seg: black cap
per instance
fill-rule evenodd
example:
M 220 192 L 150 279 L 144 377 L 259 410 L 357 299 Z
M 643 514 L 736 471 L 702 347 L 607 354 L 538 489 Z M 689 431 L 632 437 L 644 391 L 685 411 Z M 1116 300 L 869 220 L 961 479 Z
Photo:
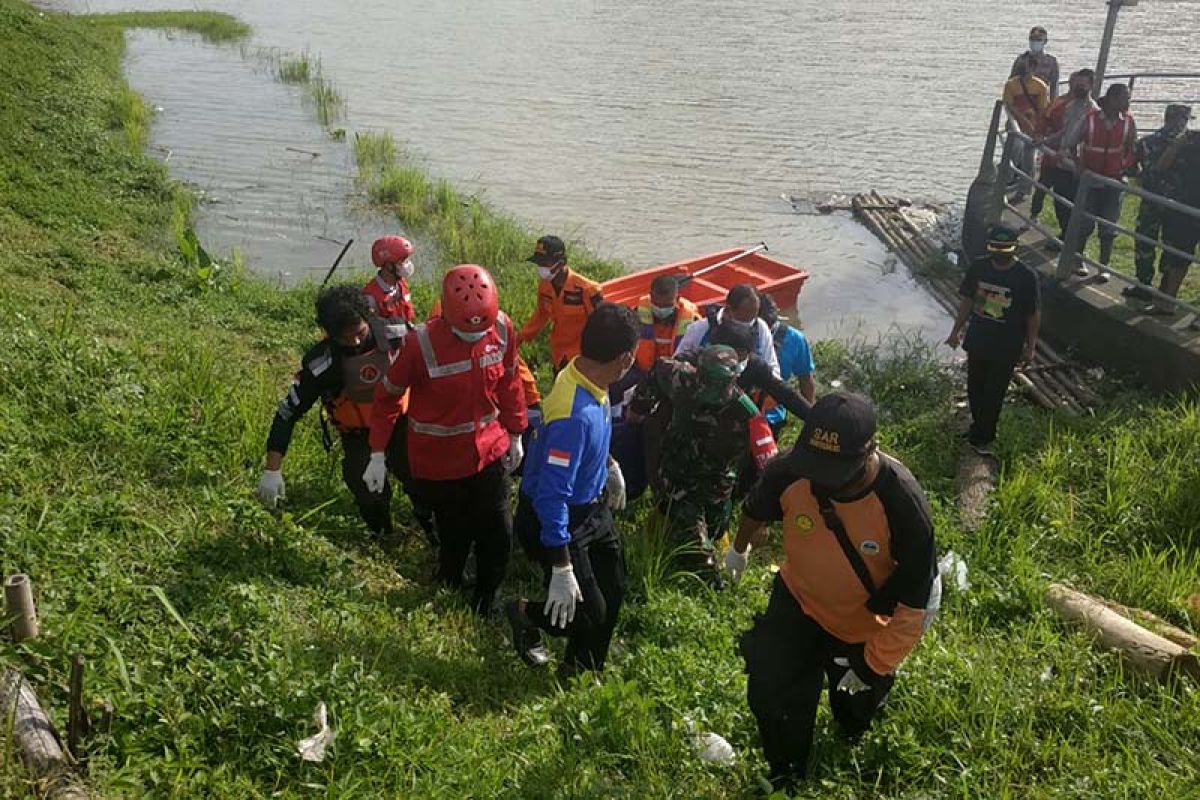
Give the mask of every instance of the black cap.
M 852 393 L 832 393 L 822 397 L 811 408 L 800 436 L 790 456 L 801 475 L 815 483 L 829 487 L 841 487 L 852 479 L 870 453 L 876 430 L 876 414 L 872 403 L 864 396 Z
M 566 259 L 566 246 L 558 236 L 547 235 L 538 239 L 533 255 L 526 260 L 541 266 L 549 266 Z
M 988 236 L 987 251 L 994 253 L 1012 253 L 1017 251 L 1019 235 L 1013 228 L 1003 225 L 993 225 L 989 231 Z
M 1178 116 L 1182 116 L 1188 119 L 1192 119 L 1192 109 L 1190 105 L 1172 103 L 1167 105 L 1165 111 L 1165 117 L 1169 118 Z

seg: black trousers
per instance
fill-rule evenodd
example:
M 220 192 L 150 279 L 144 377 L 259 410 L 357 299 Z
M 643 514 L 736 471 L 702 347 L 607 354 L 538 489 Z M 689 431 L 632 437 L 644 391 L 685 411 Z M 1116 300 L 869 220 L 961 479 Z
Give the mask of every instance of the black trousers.
M 994 439 L 1005 396 L 1016 366 L 1016 359 L 995 358 L 969 353 L 967 361 L 967 382 L 968 398 L 972 421 L 969 437 L 971 444 L 984 445 L 991 443 Z
M 875 687 L 853 695 L 835 689 L 850 667 L 835 663 L 835 658 L 847 658 L 856 650 L 861 654 L 862 645 L 848 644 L 836 638 L 805 613 L 782 579 L 777 574 L 766 612 L 757 616 L 753 627 L 740 638 L 740 646 L 748 677 L 748 702 L 757 722 L 765 757 L 770 766 L 772 782 L 801 778 L 806 775 L 815 722 L 823 685 L 828 680 L 830 706 L 839 729 L 845 736 L 853 738 L 864 733 L 886 700 L 894 683 L 894 676 L 885 676 Z
M 1041 182 L 1047 185 L 1057 194 L 1072 202 L 1077 191 L 1078 181 L 1073 171 L 1055 166 L 1047 166 L 1043 164 L 1040 174 Z M 1065 234 L 1071 215 L 1071 208 L 1062 201 L 1056 198 L 1054 202 L 1055 215 L 1062 234 Z M 1041 205 L 1038 201 L 1038 197 L 1035 193 L 1034 204 L 1035 216 L 1040 215 Z M 1044 193 L 1042 193 L 1044 203 Z
M 512 519 L 509 500 L 509 480 L 498 459 L 476 474 L 461 479 L 447 480 L 412 479 L 413 499 L 432 509 L 440 537 L 438 579 L 445 585 L 457 588 L 463 586 L 465 566 L 473 546 L 476 558 L 476 582 L 472 604 L 479 615 L 488 616 L 494 607 L 498 592 L 506 574 L 512 542 Z
M 1200 220 L 1173 210 L 1165 210 L 1162 214 L 1162 237 L 1164 242 L 1182 251 L 1195 255 L 1200 242 Z M 1160 263 L 1160 269 L 1164 271 L 1171 270 L 1182 270 L 1186 272 L 1190 266 L 1190 262 L 1164 251 Z
M 573 569 L 583 598 L 576 606 L 575 617 L 565 628 L 552 625 L 544 610 L 545 600 L 529 600 L 525 616 L 547 634 L 567 637 L 564 666 L 582 670 L 599 670 L 604 667 L 627 587 L 626 564 L 623 550 L 609 509 L 603 501 L 588 506 L 572 507 L 568 526 L 572 536 L 569 552 Z M 552 570 L 546 552 L 540 542 L 540 524 L 531 500 L 520 492 L 515 527 L 522 546 L 528 556 L 543 565 L 545 587 L 549 585 Z
M 391 535 L 393 531 L 390 508 L 392 492 L 391 480 L 386 483 L 382 492 L 370 492 L 363 481 L 363 475 L 368 465 L 371 452 L 366 429 L 341 432 L 343 481 L 353 496 L 362 518 L 370 530 L 385 537 Z M 388 444 L 386 458 L 389 472 L 403 484 L 408 484 L 406 442 L 403 433 L 404 424 L 402 419 Z

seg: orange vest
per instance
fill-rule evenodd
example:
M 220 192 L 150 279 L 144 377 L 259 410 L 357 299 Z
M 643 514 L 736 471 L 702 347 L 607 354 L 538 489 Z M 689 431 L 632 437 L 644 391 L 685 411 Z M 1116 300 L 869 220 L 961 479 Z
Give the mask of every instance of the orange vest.
M 783 542 L 786 558 L 779 572 L 794 597 L 807 614 L 838 639 L 853 644 L 874 640 L 879 647 L 868 650 L 868 664 L 879 673 L 890 672 L 920 636 L 925 611 L 898 604 L 891 618 L 875 615 L 866 606 L 869 596 L 834 534 L 826 525 L 808 479 L 801 479 L 791 484 L 781 495 Z M 887 515 L 879 496 L 871 492 L 852 502 L 833 501 L 833 507 L 844 525 L 848 537 L 860 554 L 876 586 L 884 586 L 897 566 L 891 555 L 891 532 Z
M 637 313 L 640 325 L 635 364 L 638 369 L 649 372 L 658 358 L 669 358 L 673 356 L 676 348 L 686 329 L 692 322 L 701 318 L 700 311 L 692 301 L 681 297 L 677 299 L 674 315 L 666 320 L 660 320 L 654 316 L 649 296 L 642 297 L 637 308 Z
M 1133 150 L 1127 146 L 1132 130 L 1133 122 L 1132 117 L 1126 112 L 1122 112 L 1110 128 L 1101 110 L 1094 109 L 1089 112 L 1085 122 L 1085 131 L 1080 147 L 1080 157 L 1083 168 L 1112 179 L 1119 179 L 1134 162 Z
M 580 337 L 587 318 L 599 303 L 603 302 L 602 289 L 598 283 L 576 273 L 568 268 L 566 278 L 561 290 L 556 292 L 550 280 L 539 280 L 537 292 L 537 305 L 533 315 L 520 330 L 519 341 L 523 343 L 534 340 L 548 324 L 553 324 L 549 339 L 549 346 L 554 368 L 561 369 L 580 352 Z

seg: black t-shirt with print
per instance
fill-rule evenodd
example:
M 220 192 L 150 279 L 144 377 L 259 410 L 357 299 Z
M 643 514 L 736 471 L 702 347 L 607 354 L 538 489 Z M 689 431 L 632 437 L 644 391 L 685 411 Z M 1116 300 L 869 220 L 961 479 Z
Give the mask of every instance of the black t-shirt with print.
M 959 289 L 960 296 L 973 300 L 974 305 L 963 344 L 968 353 L 979 357 L 1016 360 L 1020 355 L 1026 336 L 1026 327 L 1029 317 L 1040 309 L 1040 288 L 1038 278 L 1032 269 L 1018 260 L 1004 270 L 996 267 L 989 255 L 975 260 L 968 269 Z

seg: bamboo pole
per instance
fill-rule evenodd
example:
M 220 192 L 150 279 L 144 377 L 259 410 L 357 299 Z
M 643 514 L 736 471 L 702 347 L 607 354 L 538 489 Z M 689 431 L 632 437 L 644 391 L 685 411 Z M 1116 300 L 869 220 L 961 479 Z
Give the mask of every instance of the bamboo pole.
M 0 686 L 0 704 L 7 718 L 8 728 L 25 764 L 44 788 L 45 796 L 54 800 L 87 800 L 89 794 L 79 783 L 73 771 L 70 757 L 63 751 L 49 718 L 41 708 L 31 687 L 18 671 L 6 670 Z
M 1094 598 L 1108 608 L 1187 650 L 1194 650 L 1200 642 L 1196 636 L 1143 609 L 1127 606 L 1102 598 Z
M 1083 625 L 1103 647 L 1119 651 L 1131 666 L 1160 680 L 1165 681 L 1182 674 L 1200 682 L 1200 660 L 1181 646 L 1140 626 L 1087 595 L 1059 584 L 1052 584 L 1047 590 L 1045 598 L 1048 605 L 1063 618 Z
M 37 638 L 39 630 L 32 590 L 32 584 L 28 576 L 23 574 L 16 574 L 5 577 L 4 590 L 6 617 L 10 618 L 10 629 L 14 643 Z

